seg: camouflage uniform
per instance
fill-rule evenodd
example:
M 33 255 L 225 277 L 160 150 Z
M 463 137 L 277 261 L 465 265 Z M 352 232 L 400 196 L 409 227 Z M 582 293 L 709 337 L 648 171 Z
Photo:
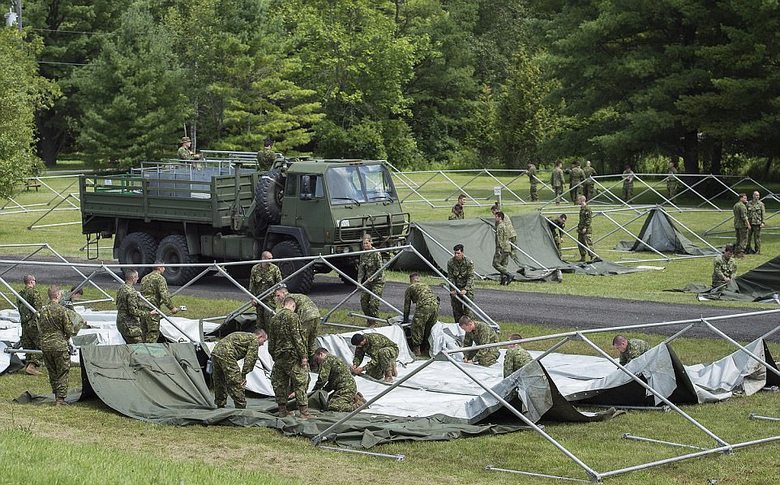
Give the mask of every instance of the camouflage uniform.
M 299 316 L 300 320 L 301 333 L 308 350 L 308 355 L 313 355 L 318 347 L 316 343 L 316 338 L 318 334 L 318 329 L 320 321 L 320 314 L 318 308 L 308 296 L 302 294 L 290 293 L 288 296 L 292 298 L 296 303 L 296 309 L 295 313 Z
M 428 285 L 422 282 L 418 282 L 410 284 L 405 293 L 404 304 L 403 321 L 408 321 L 411 308 L 411 303 L 415 302 L 415 313 L 412 321 L 411 330 L 411 341 L 413 346 L 418 347 L 427 342 L 432 326 L 437 322 L 439 306 L 439 299 L 432 291 Z
M 712 287 L 714 288 L 722 285 L 733 279 L 736 273 L 736 263 L 733 257 L 726 260 L 723 255 L 722 255 L 714 259 L 714 264 L 712 278 Z
M 747 246 L 748 240 L 747 235 L 749 222 L 747 215 L 747 206 L 739 200 L 733 207 L 734 222 L 733 223 L 736 235 L 736 243 L 734 249 L 735 254 L 743 254 Z
M 529 352 L 521 347 L 517 347 L 512 349 L 507 350 L 504 360 L 503 372 L 503 376 L 507 377 L 531 362 L 533 359 Z
M 339 358 L 333 355 L 328 355 L 320 365 L 319 372 L 319 376 L 313 390 L 317 390 L 322 389 L 328 392 L 333 392 L 328 396 L 327 410 L 343 412 L 349 412 L 353 411 L 363 403 L 357 398 L 357 387 L 354 378 L 346 364 Z
M 213 381 L 216 405 L 221 408 L 227 405 L 227 394 L 232 398 L 236 408 L 246 408 L 246 400 L 243 382 L 248 374 L 252 372 L 258 358 L 258 341 L 255 334 L 247 332 L 233 332 L 228 335 L 218 342 L 213 349 L 211 356 L 213 367 Z M 244 360 L 242 370 L 237 366 L 240 359 Z
M 595 179 L 592 178 L 597 174 L 595 169 L 591 166 L 587 166 L 582 169 L 584 178 L 584 182 L 583 186 L 584 190 L 583 193 L 587 200 L 591 200 L 595 193 Z
M 194 153 L 182 145 L 178 150 L 177 153 L 177 157 L 179 160 L 183 160 L 190 161 L 194 159 Z
M 553 238 L 554 243 L 557 249 L 558 256 L 561 257 L 561 244 L 565 227 L 565 223 L 561 223 L 557 218 L 548 218 L 548 222 Z
M 454 257 L 449 260 L 447 264 L 447 275 L 449 280 L 456 286 L 458 290 L 465 290 L 465 295 L 470 301 L 474 301 L 473 281 L 474 279 L 474 262 L 464 256 L 462 260 L 459 261 Z M 456 295 L 450 295 L 451 304 L 454 320 L 457 324 L 461 316 L 467 315 L 471 315 L 471 310 L 460 300 L 460 296 L 457 292 Z
M 117 329 L 128 344 L 143 343 L 143 331 L 140 321 L 146 311 L 140 306 L 138 292 L 130 285 L 125 283 L 119 290 L 116 297 L 117 315 Z
M 626 351 L 620 353 L 620 364 L 625 365 L 632 360 L 647 352 L 650 348 L 647 342 L 640 339 L 629 339 L 627 345 Z
M 678 182 L 676 176 L 678 172 L 677 168 L 670 164 L 666 182 L 669 199 L 675 198 L 678 188 Z
M 141 279 L 140 291 L 143 296 L 159 310 L 164 304 L 170 311 L 174 308 L 165 278 L 162 274 L 156 271 L 152 271 Z M 159 337 L 161 316 L 159 314 L 151 315 L 150 312 L 144 312 L 140 319 L 141 327 L 143 333 L 142 337 L 144 343 L 156 343 Z
M 627 203 L 633 196 L 633 184 L 634 172 L 630 169 L 626 169 L 623 173 L 623 198 Z
M 40 343 L 44 361 L 48 372 L 50 384 L 56 399 L 63 399 L 67 396 L 68 377 L 70 366 L 70 356 L 68 350 L 68 341 L 74 333 L 74 329 L 65 309 L 62 305 L 49 302 L 41 311 L 37 322 L 40 338 Z
M 21 329 L 22 331 L 20 341 L 23 349 L 39 349 L 39 333 L 37 325 L 38 315 L 32 311 L 17 298 L 17 305 L 20 316 Z M 35 288 L 26 287 L 19 292 L 19 296 L 29 303 L 29 304 L 39 312 L 43 306 L 43 301 L 39 293 Z M 26 354 L 26 363 L 31 365 L 40 366 L 40 362 L 37 354 Z
M 384 271 L 382 271 L 370 281 L 366 280 L 381 268 L 384 263 L 380 252 L 362 253 L 358 263 L 358 281 L 371 291 L 379 296 L 382 295 L 385 282 Z M 379 317 L 379 300 L 366 292 L 361 293 L 361 308 L 364 315 L 375 317 Z
M 764 223 L 765 211 L 765 204 L 760 200 L 755 202 L 751 200 L 747 205 L 747 209 L 748 219 L 751 225 L 748 233 L 746 250 L 751 250 L 751 246 L 752 244 L 752 249 L 756 254 L 760 254 L 761 248 L 761 240 L 760 238 L 761 228 Z
M 270 263 L 258 263 L 252 267 L 249 282 L 249 292 L 256 296 L 266 291 L 283 280 L 282 275 L 280 270 L 277 265 Z M 268 326 L 272 317 L 272 313 L 260 305 L 256 306 L 257 316 L 257 327 L 267 330 Z M 275 308 L 274 294 L 272 293 L 265 297 L 262 301 L 271 309 Z M 263 268 L 263 264 L 267 264 L 267 268 Z
M 448 218 L 448 220 L 460 220 L 464 219 L 465 215 L 465 211 L 463 206 L 457 203 L 451 208 L 451 213 Z
M 60 305 L 64 307 L 70 320 L 72 325 L 73 325 L 74 333 L 78 333 L 78 331 L 86 326 L 86 322 L 80 314 L 73 309 L 74 305 L 72 299 L 72 294 L 73 293 L 69 292 L 63 295 L 62 299 L 60 301 Z
M 359 366 L 367 354 L 371 359 L 364 369 L 366 374 L 371 377 L 377 379 L 382 379 L 388 373 L 396 374 L 395 369 L 395 365 L 399 350 L 397 345 L 388 338 L 383 335 L 376 333 L 363 334 L 368 342 L 362 347 L 356 347 L 353 362 L 353 366 Z
M 262 170 L 270 170 L 275 162 L 276 160 L 276 153 L 271 149 L 265 147 L 261 150 L 257 152 L 257 161 L 258 167 Z
M 286 308 L 281 308 L 271 320 L 269 328 L 269 352 L 274 360 L 274 366 L 270 377 L 277 403 L 286 406 L 291 389 L 295 394 L 298 407 L 308 406 L 307 389 L 309 376 L 307 367 L 302 366 L 302 360 L 308 356 L 306 341 L 303 337 L 300 316 Z
M 562 169 L 559 167 L 555 167 L 552 172 L 551 179 L 551 185 L 554 191 L 555 195 L 555 200 L 556 204 L 560 204 L 560 200 L 561 201 L 564 183 L 564 175 Z
M 569 181 L 570 195 L 572 203 L 576 203 L 578 197 L 582 192 L 583 186 L 579 185 L 584 179 L 584 175 L 583 170 L 578 166 L 580 165 L 576 165 L 571 168 L 569 177 Z
M 492 265 L 504 278 L 511 276 L 507 268 L 510 255 L 512 254 L 511 238 L 512 230 L 506 222 L 506 220 L 496 224 L 495 241 L 495 252 Z
M 538 201 L 538 180 L 536 176 L 537 172 L 535 165 L 529 163 L 527 174 L 529 178 L 530 190 L 530 197 L 531 201 Z
M 577 228 L 578 242 L 580 243 L 579 250 L 581 261 L 585 261 L 586 255 L 588 255 L 592 258 L 595 254 L 591 251 L 592 243 L 591 237 L 592 233 L 592 212 L 589 206 L 586 204 L 580 208 L 578 225 Z
M 479 345 L 498 343 L 497 335 L 491 327 L 484 323 L 479 321 L 474 321 L 475 327 L 473 331 L 465 334 L 464 347 L 468 347 L 474 344 Z M 495 363 L 499 356 L 499 350 L 495 347 L 465 352 L 465 357 L 474 361 L 482 366 L 487 367 Z

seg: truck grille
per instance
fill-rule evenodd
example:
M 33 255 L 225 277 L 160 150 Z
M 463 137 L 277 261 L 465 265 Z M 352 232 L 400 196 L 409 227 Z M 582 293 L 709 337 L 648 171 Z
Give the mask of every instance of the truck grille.
M 342 220 L 343 227 L 338 228 L 336 239 L 338 243 L 356 243 L 360 241 L 364 234 L 370 234 L 379 244 L 383 241 L 396 240 L 407 236 L 409 227 L 409 213 L 400 213 L 391 215 L 368 217 L 357 217 L 346 220 Z

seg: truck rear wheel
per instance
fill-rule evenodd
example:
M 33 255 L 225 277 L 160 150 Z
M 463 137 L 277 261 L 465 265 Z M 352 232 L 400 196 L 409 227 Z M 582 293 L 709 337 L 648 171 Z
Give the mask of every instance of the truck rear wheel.
M 134 265 L 147 264 L 154 264 L 158 244 L 155 238 L 149 234 L 144 232 L 134 232 L 125 236 L 120 243 L 118 257 L 120 264 L 130 264 Z M 138 272 L 140 279 L 151 271 L 152 267 L 135 268 Z
M 260 176 L 255 189 L 255 203 L 258 226 L 262 228 L 272 224 L 278 224 L 281 219 L 281 214 L 282 200 L 284 188 L 283 176 L 278 168 L 264 173 Z
M 286 282 L 290 292 L 306 294 L 310 292 L 313 283 L 314 275 L 314 269 L 312 265 Z M 289 258 L 305 256 L 299 244 L 292 240 L 285 240 L 274 246 L 272 251 L 275 258 Z M 304 266 L 308 262 L 304 261 L 289 261 L 277 263 L 284 278 L 293 273 Z
M 156 254 L 156 259 L 161 261 L 166 264 L 186 264 L 197 263 L 198 259 L 189 253 L 186 237 L 182 235 L 175 234 L 166 237 L 160 241 Z M 199 273 L 200 269 L 197 267 L 177 266 L 179 267 L 166 267 L 164 276 L 168 284 L 178 286 L 184 285 Z

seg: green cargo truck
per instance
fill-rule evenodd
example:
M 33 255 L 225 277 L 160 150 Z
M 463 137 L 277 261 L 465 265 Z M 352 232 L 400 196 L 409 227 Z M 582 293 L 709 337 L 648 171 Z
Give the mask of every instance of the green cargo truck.
M 382 161 L 352 160 L 285 160 L 276 163 L 272 170 L 260 173 L 253 164 L 234 161 L 154 164 L 119 175 L 84 175 L 80 180 L 82 231 L 87 236 L 88 248 L 95 248 L 99 239 L 113 237 L 113 257 L 123 264 L 153 263 L 156 259 L 169 263 L 242 261 L 259 259 L 262 250 L 271 250 L 275 258 L 358 252 L 363 234 L 372 234 L 376 247 L 391 247 L 403 242 L 409 230 L 409 213 L 403 212 L 389 172 Z M 288 283 L 292 291 L 306 293 L 310 290 L 315 272 L 330 272 L 328 265 L 320 264 L 301 272 Z M 201 267 L 169 267 L 164 276 L 171 285 L 182 285 L 201 272 Z M 352 276 L 356 275 L 356 257 L 334 258 L 333 264 Z M 281 263 L 282 274 L 287 276 L 305 265 L 304 261 Z M 100 257 L 97 250 L 87 251 L 91 258 Z

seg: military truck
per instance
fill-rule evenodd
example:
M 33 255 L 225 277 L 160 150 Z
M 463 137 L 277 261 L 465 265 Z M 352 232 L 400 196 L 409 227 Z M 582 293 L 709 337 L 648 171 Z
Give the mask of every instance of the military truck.
M 403 243 L 409 228 L 409 214 L 403 211 L 386 164 L 375 160 L 305 160 L 280 160 L 269 171 L 261 172 L 251 163 L 232 160 L 210 162 L 149 164 L 121 175 L 85 175 L 80 178 L 80 196 L 83 234 L 87 236 L 88 258 L 99 258 L 98 240 L 113 237 L 113 257 L 123 264 L 145 264 L 160 260 L 168 264 L 179 263 L 242 261 L 259 259 L 262 251 L 271 250 L 275 258 L 359 252 L 363 233 L 373 235 L 375 247 L 389 247 Z M 301 272 L 289 281 L 290 291 L 308 293 L 315 273 L 332 271 L 328 266 L 320 263 Z M 168 267 L 164 275 L 170 285 L 182 285 L 201 272 L 203 267 Z M 357 257 L 333 258 L 333 264 L 355 278 Z M 305 260 L 279 264 L 284 277 L 305 266 Z M 248 275 L 249 265 L 243 265 L 243 274 Z

